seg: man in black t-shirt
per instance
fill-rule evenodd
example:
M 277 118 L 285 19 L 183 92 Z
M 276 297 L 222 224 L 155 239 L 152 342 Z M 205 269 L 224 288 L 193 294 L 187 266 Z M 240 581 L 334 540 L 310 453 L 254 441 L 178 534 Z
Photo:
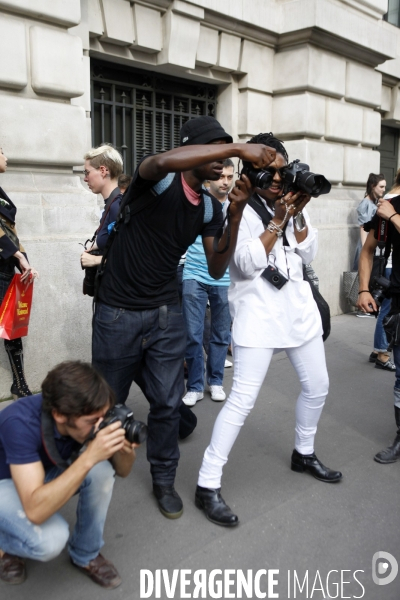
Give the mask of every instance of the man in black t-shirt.
M 168 518 L 179 518 L 183 510 L 182 502 L 173 485 L 179 457 L 178 443 L 179 409 L 184 389 L 183 362 L 186 346 L 185 328 L 179 303 L 176 272 L 180 258 L 198 235 L 202 235 L 210 275 L 216 279 L 223 276 L 235 247 L 240 219 L 251 190 L 250 181 L 245 177 L 237 181 L 230 195 L 230 241 L 226 230 L 218 244 L 221 251 L 229 241 L 229 249 L 224 253 L 213 252 L 213 239 L 222 223 L 221 203 L 211 196 L 205 204 L 202 187 L 203 180 L 219 180 L 223 167 L 223 159 L 235 156 L 253 163 L 255 168 L 265 168 L 274 160 L 275 150 L 262 145 L 236 144 L 213 117 L 204 116 L 185 122 L 180 133 L 181 147 L 161 154 L 145 157 L 138 166 L 124 198 L 132 207 L 139 198 L 148 197 L 149 205 L 121 224 L 108 256 L 99 292 L 93 323 L 93 363 L 102 373 L 117 395 L 118 403 L 126 401 L 132 381 L 139 378 L 141 388 L 150 404 L 147 456 L 151 466 L 153 489 L 161 511 Z
M 389 250 L 385 253 L 387 257 L 391 247 L 392 251 L 392 269 L 390 281 L 391 309 L 390 314 L 400 314 L 400 196 L 396 196 L 389 201 L 382 199 L 378 202 L 378 208 L 376 214 L 370 224 L 366 224 L 365 228 L 369 230 L 368 236 L 360 254 L 359 269 L 360 286 L 358 306 L 363 312 L 371 312 L 379 310 L 369 290 L 369 283 L 375 250 L 377 246 L 382 223 L 382 218 L 387 224 L 387 238 L 385 246 Z M 385 464 L 395 462 L 400 456 L 400 345 L 393 345 L 393 358 L 396 369 L 396 378 L 394 388 L 394 405 L 397 433 L 392 445 L 376 454 L 374 458 L 377 462 Z

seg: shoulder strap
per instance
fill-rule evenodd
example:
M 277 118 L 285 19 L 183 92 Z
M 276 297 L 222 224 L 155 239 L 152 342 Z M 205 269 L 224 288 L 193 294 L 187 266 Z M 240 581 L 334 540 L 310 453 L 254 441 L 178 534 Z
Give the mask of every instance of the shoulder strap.
M 56 445 L 54 437 L 54 425 L 52 417 L 49 414 L 42 410 L 41 415 L 41 428 L 42 440 L 43 446 L 48 457 L 54 465 L 64 470 L 70 465 L 61 457 Z
M 248 201 L 249 206 L 259 215 L 262 221 L 264 226 L 266 227 L 273 217 L 265 207 L 259 198 L 254 193 Z
M 211 195 L 209 191 L 203 186 L 202 187 L 202 193 L 205 206 L 204 207 L 204 216 L 203 223 L 209 223 L 212 221 L 213 215 L 213 205 Z
M 107 215 L 112 205 L 118 198 L 121 194 L 119 187 L 118 187 L 113 190 L 113 191 L 107 200 L 102 218 L 102 219 L 99 226 L 96 231 L 95 236 L 100 231 L 105 221 Z

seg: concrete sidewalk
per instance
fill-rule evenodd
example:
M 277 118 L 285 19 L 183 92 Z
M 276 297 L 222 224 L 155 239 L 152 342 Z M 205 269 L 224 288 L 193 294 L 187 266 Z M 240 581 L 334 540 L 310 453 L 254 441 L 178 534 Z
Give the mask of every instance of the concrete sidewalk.
M 19 587 L 0 584 L 0 597 L 9 600 L 41 600 L 45 597 L 60 600 L 92 600 L 108 596 L 118 600 L 140 599 L 140 569 L 168 569 L 170 579 L 174 568 L 194 571 L 205 568 L 208 576 L 213 569 L 242 570 L 247 578 L 247 570 L 251 568 L 253 580 L 259 570 L 261 596 L 254 590 L 245 597 L 314 598 L 364 598 L 368 600 L 400 600 L 400 575 L 389 585 L 376 585 L 372 580 L 372 558 L 377 551 L 390 552 L 400 563 L 400 507 L 399 496 L 400 464 L 382 465 L 373 461 L 374 454 L 389 444 L 395 435 L 393 396 L 394 374 L 376 369 L 368 362 L 376 320 L 343 315 L 332 319 L 332 333 L 325 345 L 331 386 L 316 438 L 316 454 L 326 465 L 344 472 L 344 481 L 329 485 L 290 470 L 290 458 L 294 442 L 295 400 L 299 392 L 297 377 L 284 352 L 275 356 L 255 408 L 249 417 L 233 449 L 224 473 L 222 495 L 240 518 L 240 526 L 231 530 L 209 523 L 193 502 L 198 470 L 221 404 L 212 402 L 208 393 L 194 409 L 198 417 L 198 427 L 192 436 L 181 444 L 181 456 L 176 485 L 185 505 L 183 517 L 173 522 L 162 516 L 152 495 L 150 474 L 144 448 L 140 450 L 132 474 L 125 480 L 117 480 L 106 526 L 104 555 L 115 563 L 123 579 L 121 587 L 111 592 L 104 591 L 69 565 L 67 551 L 47 565 L 28 561 L 28 581 Z M 137 419 L 146 420 L 147 406 L 141 394 L 135 387 L 128 402 Z M 213 597 L 213 585 L 205 597 L 236 598 L 236 583 Z M 268 591 L 267 581 L 272 577 L 262 573 L 263 568 L 279 570 L 273 577 L 278 583 Z M 74 521 L 74 501 L 61 511 L 72 525 Z M 226 369 L 226 390 L 231 386 L 233 369 Z M 173 598 L 192 597 L 181 592 L 178 584 Z M 168 598 L 163 583 L 160 595 L 142 596 Z M 236 582 L 236 575 L 227 576 Z

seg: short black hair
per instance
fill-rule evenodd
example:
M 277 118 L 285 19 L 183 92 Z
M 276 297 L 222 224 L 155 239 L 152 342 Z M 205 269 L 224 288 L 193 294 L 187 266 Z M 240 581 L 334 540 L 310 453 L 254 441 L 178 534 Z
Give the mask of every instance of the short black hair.
M 115 405 L 115 397 L 114 393 L 103 377 L 88 363 L 77 361 L 66 361 L 53 368 L 47 375 L 42 384 L 42 393 L 43 399 L 42 410 L 50 414 L 54 410 L 67 417 L 77 417 L 94 413 L 102 409 L 107 405 L 111 407 Z
M 289 161 L 289 157 L 287 152 L 284 146 L 282 141 L 275 137 L 272 132 L 267 133 L 261 133 L 254 136 L 246 143 L 263 144 L 270 147 L 274 148 L 277 152 L 283 156 L 288 163 Z
M 223 167 L 226 168 L 233 167 L 234 169 L 234 164 L 232 160 L 229 158 L 227 158 L 223 160 Z

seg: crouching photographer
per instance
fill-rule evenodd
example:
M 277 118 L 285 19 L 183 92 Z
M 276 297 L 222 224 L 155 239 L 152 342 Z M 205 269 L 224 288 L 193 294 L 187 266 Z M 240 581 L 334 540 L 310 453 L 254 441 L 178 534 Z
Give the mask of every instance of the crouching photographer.
M 389 343 L 389 349 L 393 349 L 393 359 L 396 369 L 396 376 L 394 388 L 394 408 L 397 431 L 394 441 L 390 446 L 375 455 L 374 460 L 384 464 L 396 462 L 400 455 L 400 213 L 400 195 L 389 200 L 379 199 L 376 213 L 371 222 L 365 225 L 364 229 L 369 231 L 367 238 L 360 255 L 359 266 L 359 283 L 360 287 L 358 304 L 358 308 L 363 311 L 377 314 L 382 301 L 386 297 L 391 296 L 391 310 L 383 320 L 383 324 Z M 386 261 L 392 249 L 392 269 L 389 281 L 384 277 L 373 278 L 371 287 L 369 287 L 375 249 L 379 246 L 383 249 Z
M 196 505 L 205 512 L 207 519 L 219 525 L 234 527 L 240 521 L 226 504 L 220 493 L 222 469 L 245 420 L 255 403 L 275 350 L 284 349 L 299 377 L 301 388 L 296 407 L 295 445 L 291 458 L 291 470 L 301 473 L 308 473 L 320 481 L 332 483 L 340 481 L 342 474 L 323 465 L 314 453 L 314 438 L 329 386 L 323 342 L 323 328 L 320 314 L 308 281 L 304 279 L 303 265 L 311 263 L 317 251 L 317 231 L 312 227 L 305 207 L 311 198 L 330 191 L 330 183 L 322 176 L 310 173 L 307 166 L 296 161 L 288 166 L 288 156 L 283 144 L 270 133 L 253 137 L 249 143 L 265 145 L 276 149 L 276 159 L 264 170 L 253 169 L 249 163 L 244 163 L 244 171 L 255 186 L 255 191 L 244 210 L 240 224 L 236 248 L 229 265 L 231 282 L 228 296 L 233 323 L 232 340 L 234 363 L 234 374 L 232 390 L 215 423 L 210 444 L 206 450 L 200 471 L 195 498 Z
M 114 407 L 114 394 L 104 379 L 87 363 L 72 361 L 62 363 L 49 372 L 42 384 L 42 393 L 19 400 L 0 412 L 0 580 L 12 584 L 22 583 L 26 577 L 25 558 L 46 562 L 59 555 L 67 543 L 72 564 L 102 587 L 112 589 L 120 585 L 121 579 L 114 565 L 99 553 L 103 543 L 103 530 L 112 494 L 115 476 L 127 477 L 135 460 L 135 442 L 144 440 L 146 432 L 144 425 L 134 421 L 133 416 L 126 407 Z M 79 494 L 76 525 L 70 537 L 68 525 L 58 512 L 74 494 Z

